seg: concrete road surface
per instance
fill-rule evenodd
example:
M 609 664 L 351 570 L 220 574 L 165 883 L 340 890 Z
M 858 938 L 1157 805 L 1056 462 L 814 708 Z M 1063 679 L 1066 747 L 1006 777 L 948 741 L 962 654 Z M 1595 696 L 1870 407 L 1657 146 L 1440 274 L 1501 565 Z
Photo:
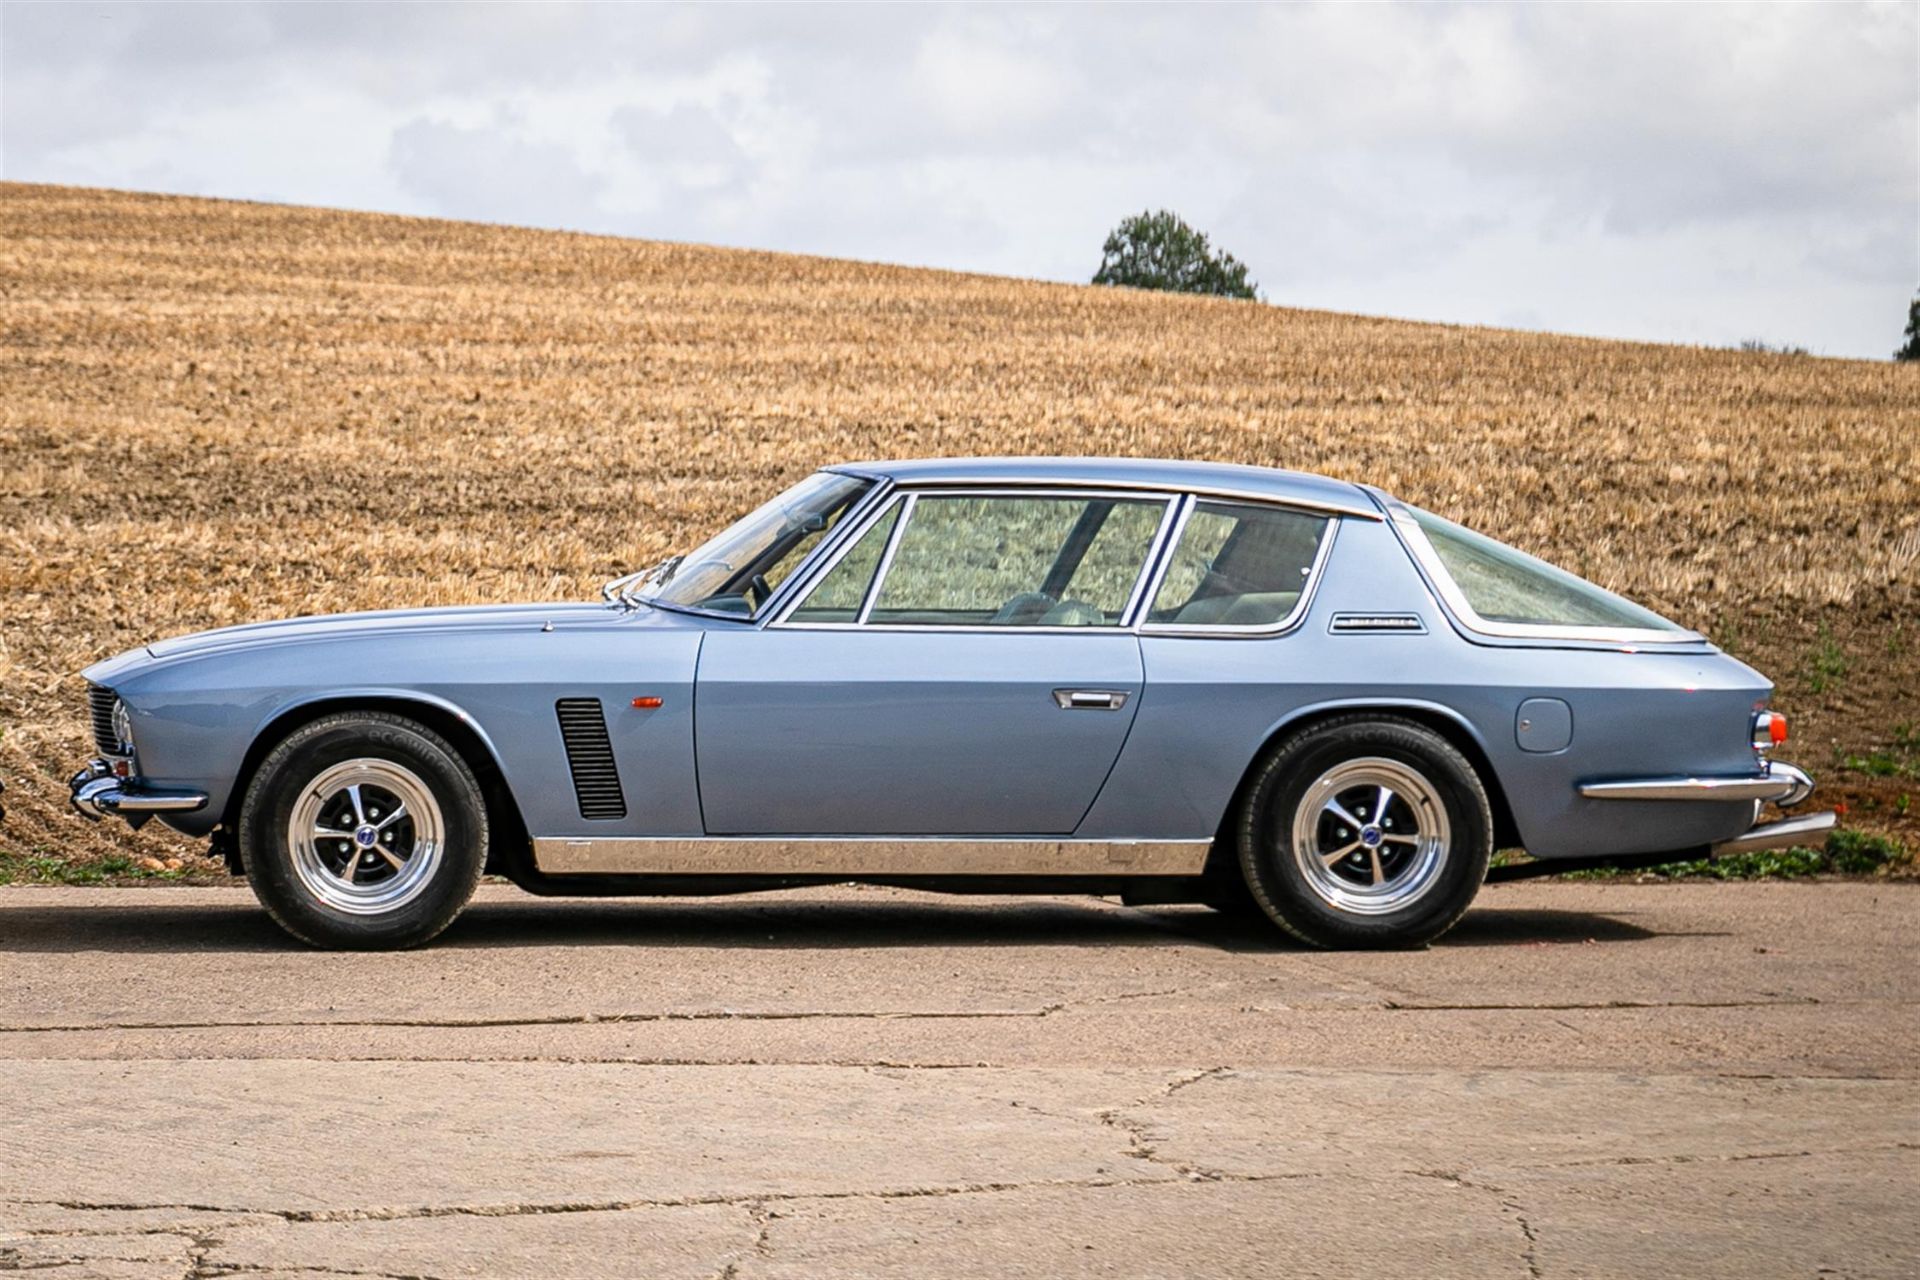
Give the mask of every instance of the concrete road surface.
M 710 901 L 543 901 L 491 887 L 438 945 L 416 954 L 339 955 L 294 947 L 239 889 L 0 889 L 0 1267 L 45 1277 L 724 1276 L 1891 1276 L 1920 1274 L 1920 888 L 1830 882 L 1779 885 L 1544 884 L 1494 887 L 1442 946 L 1411 954 L 1309 954 L 1205 909 L 1134 910 L 1091 899 L 954 899 L 887 890 L 839 889 Z

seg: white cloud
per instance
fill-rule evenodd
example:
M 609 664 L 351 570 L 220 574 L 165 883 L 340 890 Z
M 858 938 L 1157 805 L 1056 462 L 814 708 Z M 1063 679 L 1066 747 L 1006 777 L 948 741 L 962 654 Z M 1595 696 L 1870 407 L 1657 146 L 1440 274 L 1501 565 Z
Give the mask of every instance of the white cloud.
M 1911 6 L 1595 6 L 1112 8 L 143 5 L 0 7 L 0 176 L 377 208 L 1084 280 L 1112 223 L 1145 207 L 1173 206 L 1244 260 L 1278 303 L 1726 344 L 1750 335 L 1833 353 L 1885 356 L 1920 276 L 1920 13 Z
M 563 225 L 569 211 L 581 219 L 572 228 L 585 230 L 594 220 L 606 179 L 584 167 L 564 145 L 521 138 L 499 122 L 473 127 L 421 117 L 402 125 L 393 133 L 390 163 L 396 183 L 434 209 L 458 208 L 464 216 L 492 222 Z

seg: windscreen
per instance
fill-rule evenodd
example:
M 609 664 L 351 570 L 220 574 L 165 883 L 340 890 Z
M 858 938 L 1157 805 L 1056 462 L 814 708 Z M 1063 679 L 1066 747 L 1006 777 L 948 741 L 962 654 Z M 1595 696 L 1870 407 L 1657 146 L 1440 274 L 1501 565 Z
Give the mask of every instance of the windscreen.
M 661 603 L 718 612 L 753 615 L 871 487 L 874 481 L 831 472 L 819 471 L 741 519 L 685 556 L 675 571 L 648 596 Z

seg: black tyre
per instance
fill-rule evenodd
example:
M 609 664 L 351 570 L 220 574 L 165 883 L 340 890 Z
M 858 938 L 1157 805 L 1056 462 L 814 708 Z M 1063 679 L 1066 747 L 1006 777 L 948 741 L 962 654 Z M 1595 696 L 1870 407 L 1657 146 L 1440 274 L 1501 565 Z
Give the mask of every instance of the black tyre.
M 1485 878 L 1493 845 L 1493 820 L 1486 791 L 1469 761 L 1439 734 L 1410 721 L 1358 714 L 1323 722 L 1282 739 L 1258 768 L 1239 814 L 1238 841 L 1241 867 L 1250 893 L 1272 920 L 1301 941 L 1326 948 L 1401 948 L 1421 946 L 1440 936 L 1464 914 Z
M 284 930 L 310 945 L 346 949 L 385 949 L 418 946 L 438 935 L 467 904 L 483 871 L 488 840 L 488 819 L 482 792 L 471 770 L 451 744 L 424 726 L 397 715 L 370 711 L 330 715 L 297 729 L 275 747 L 257 769 L 242 805 L 237 838 L 245 871 L 256 896 Z

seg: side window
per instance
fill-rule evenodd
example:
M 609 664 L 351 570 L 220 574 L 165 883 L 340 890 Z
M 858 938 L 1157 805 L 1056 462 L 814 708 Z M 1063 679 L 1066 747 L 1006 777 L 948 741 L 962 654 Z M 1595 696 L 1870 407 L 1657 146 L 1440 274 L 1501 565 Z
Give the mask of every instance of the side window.
M 847 623 L 855 622 L 904 503 L 896 500 L 821 579 L 789 616 L 790 622 Z
M 1132 598 L 1143 562 L 1162 521 L 1165 504 L 1160 502 L 1113 502 L 1087 547 L 1086 554 L 1069 577 L 1061 597 L 1093 604 L 1112 620 L 1119 620 Z
M 1150 624 L 1184 627 L 1272 627 L 1295 612 L 1331 520 L 1324 517 L 1268 506 L 1203 500 L 1195 503 L 1146 618 Z
M 915 501 L 867 620 L 871 624 L 942 626 L 1119 626 L 1166 508 L 1165 499 L 1047 496 L 999 496 L 922 494 Z

